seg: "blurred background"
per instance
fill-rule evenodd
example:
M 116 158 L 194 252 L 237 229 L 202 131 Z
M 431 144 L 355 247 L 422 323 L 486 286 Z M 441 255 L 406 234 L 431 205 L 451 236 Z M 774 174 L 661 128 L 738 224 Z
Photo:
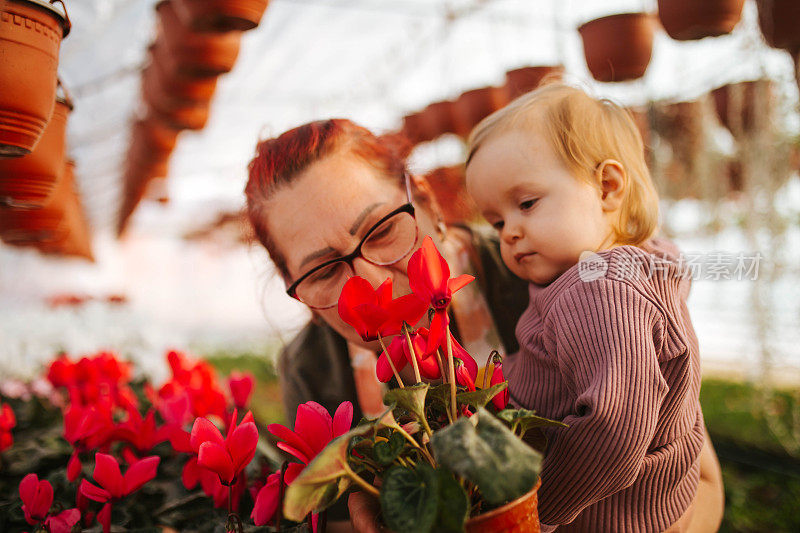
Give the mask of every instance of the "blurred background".
M 704 380 L 701 402 L 724 469 L 727 501 L 724 531 L 799 531 L 800 527 L 800 134 L 797 57 L 800 50 L 800 4 L 787 0 L 733 1 L 729 17 L 714 22 L 690 7 L 701 2 L 554 0 L 271 0 L 260 20 L 204 35 L 186 26 L 180 0 L 64 0 L 73 29 L 61 45 L 58 70 L 66 146 L 50 187 L 63 192 L 60 208 L 48 193 L 38 198 L 58 214 L 55 221 L 30 215 L 38 193 L 12 191 L 12 170 L 0 166 L 0 376 L 6 381 L 33 379 L 59 350 L 77 356 L 108 348 L 135 362 L 137 371 L 157 381 L 168 375 L 163 353 L 172 347 L 208 357 L 224 372 L 235 366 L 252 369 L 262 381 L 261 418 L 281 418 L 271 361 L 279 349 L 310 317 L 300 304 L 288 298 L 263 249 L 252 243 L 241 212 L 248 165 L 257 141 L 311 120 L 346 116 L 380 134 L 402 132 L 416 143 L 410 157 L 411 171 L 425 175 L 450 208 L 446 214 L 452 222 L 476 217 L 461 189 L 465 136 L 482 117 L 535 86 L 544 75 L 560 77 L 629 108 L 643 136 L 646 156 L 662 199 L 662 227 L 697 268 L 688 304 L 701 346 Z

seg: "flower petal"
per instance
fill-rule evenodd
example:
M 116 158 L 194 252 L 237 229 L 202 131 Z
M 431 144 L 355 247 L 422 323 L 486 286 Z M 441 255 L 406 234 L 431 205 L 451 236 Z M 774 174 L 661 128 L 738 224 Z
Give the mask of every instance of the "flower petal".
M 448 289 L 451 293 L 451 294 L 456 292 L 471 282 L 475 279 L 475 277 L 467 274 L 465 274 L 448 280 Z
M 314 452 L 314 456 L 318 453 L 330 442 L 332 435 L 332 419 L 329 413 L 320 405 L 315 402 L 307 402 L 298 406 L 295 427 L 295 431 L 310 447 Z
M 72 453 L 68 462 L 67 469 L 67 478 L 70 482 L 74 482 L 80 475 L 82 470 L 82 464 L 80 460 L 77 450 Z
M 19 492 L 22 503 L 30 507 L 35 499 L 38 490 L 39 482 L 38 475 L 34 473 L 28 473 L 22 480 L 19 485 Z
M 211 442 L 205 442 L 200 445 L 198 456 L 198 465 L 212 471 L 218 475 L 222 483 L 230 484 L 235 474 L 232 461 L 227 451 L 222 445 Z
M 192 490 L 196 487 L 200 480 L 202 470 L 197 463 L 197 457 L 193 456 L 187 461 L 182 470 L 182 483 L 187 490 Z
M 120 497 L 124 494 L 123 489 L 123 478 L 121 474 L 119 465 L 116 459 L 110 455 L 101 453 L 95 453 L 95 466 L 93 476 L 95 481 L 115 497 Z
M 258 440 L 258 432 L 255 423 L 249 422 L 240 425 L 234 430 L 232 434 L 226 441 L 226 446 L 232 461 L 234 472 L 237 473 L 250 463 L 254 456 Z
M 385 307 L 388 313 L 388 318 L 381 327 L 380 334 L 384 336 L 395 335 L 401 333 L 403 321 L 407 323 L 412 327 L 416 325 L 426 313 L 428 308 L 428 303 L 419 298 L 416 294 L 409 294 L 393 300 Z
M 54 493 L 53 488 L 49 481 L 45 480 L 41 480 L 38 484 L 36 495 L 30 507 L 29 511 L 32 516 L 42 519 L 47 515 L 53 501 L 53 497 Z
M 155 478 L 160 461 L 160 457 L 156 456 L 151 456 L 142 459 L 134 463 L 129 467 L 124 476 L 124 494 L 128 495 L 138 490 L 141 486 Z
M 384 308 L 391 302 L 392 298 L 392 278 L 387 278 L 376 290 L 376 305 L 380 307 Z
M 340 404 L 335 413 L 333 419 L 333 437 L 335 438 L 345 433 L 351 429 L 353 414 L 353 407 L 352 403 L 348 401 L 345 401 Z
M 407 361 L 402 344 L 405 340 L 401 337 L 396 337 L 387 348 L 388 352 L 382 352 L 377 360 L 376 367 L 376 375 L 381 382 L 386 383 L 391 380 L 394 374 L 389 363 L 388 357 L 391 357 L 391 360 L 398 372 L 405 367 Z
M 110 500 L 112 496 L 110 492 L 93 484 L 85 479 L 82 479 L 78 490 L 87 498 L 97 502 L 104 503 Z
M 446 357 L 446 352 L 445 333 L 446 329 L 449 324 L 449 317 L 445 310 L 435 312 L 431 321 L 427 344 L 427 353 L 433 353 L 438 348 L 442 348 L 442 352 Z
M 112 506 L 110 502 L 106 503 L 98 514 L 97 517 L 98 522 L 102 525 L 103 529 L 103 533 L 110 533 L 111 516 Z
M 210 442 L 222 445 L 224 444 L 223 436 L 219 430 L 212 422 L 205 418 L 197 418 L 194 422 L 191 432 L 190 441 L 192 448 L 196 451 L 198 451 L 201 444 L 205 442 Z
M 314 455 L 313 452 L 311 455 L 307 455 L 288 444 L 284 442 L 278 442 L 276 446 L 280 449 L 291 455 L 295 457 L 307 465 L 313 459 Z
M 81 515 L 79 510 L 75 508 L 65 510 L 54 516 L 49 517 L 45 522 L 45 524 L 50 533 L 70 533 L 72 526 L 80 520 Z
M 298 435 L 290 429 L 280 424 L 271 424 L 267 426 L 267 430 L 273 435 L 301 453 L 304 457 L 309 458 L 314 456 L 314 452 L 308 444 Z M 280 448 L 280 443 L 277 444 Z

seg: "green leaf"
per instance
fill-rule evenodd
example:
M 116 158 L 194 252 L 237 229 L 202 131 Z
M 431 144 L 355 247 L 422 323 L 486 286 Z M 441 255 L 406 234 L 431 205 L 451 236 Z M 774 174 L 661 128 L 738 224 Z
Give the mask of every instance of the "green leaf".
M 469 499 L 467 493 L 458 481 L 454 477 L 451 473 L 443 469 L 438 469 L 437 474 L 439 485 L 439 513 L 437 523 L 436 531 L 459 532 L 464 531 L 464 525 L 469 513 Z
M 406 442 L 403 436 L 398 431 L 393 432 L 388 441 L 377 442 L 374 446 L 373 450 L 375 458 L 378 462 L 384 465 L 387 465 L 393 462 L 403 450 Z
M 504 390 L 508 386 L 508 382 L 502 382 L 486 389 L 480 389 L 473 392 L 463 392 L 456 395 L 457 404 L 458 403 L 466 404 L 475 407 L 485 407 L 486 404 L 492 400 L 492 398 Z
M 383 401 L 385 405 L 395 404 L 400 407 L 412 413 L 425 429 L 429 429 L 425 414 L 425 399 L 430 386 L 424 383 L 420 383 L 413 386 L 403 388 L 393 389 L 387 392 Z
M 451 425 L 434 433 L 431 443 L 437 463 L 447 468 L 477 485 L 486 501 L 491 504 L 500 504 L 514 499 L 528 492 L 535 484 L 539 476 L 542 456 L 523 442 L 489 412 L 482 408 L 478 408 L 478 412 L 470 418 L 461 418 Z
M 359 426 L 333 440 L 307 465 L 296 479 L 287 488 L 284 501 L 284 517 L 299 523 L 312 511 L 322 510 L 334 502 L 350 486 L 351 480 L 347 477 L 349 468 L 348 459 L 350 441 L 353 437 L 365 435 L 373 430 L 373 423 L 363 426 Z
M 405 532 L 410 531 L 424 533 L 430 532 L 437 518 L 439 495 L 439 479 L 435 471 L 426 463 L 421 463 L 414 469 L 398 466 L 391 468 L 383 479 L 383 484 L 380 491 L 380 502 L 385 521 L 391 530 L 398 532 Z
M 509 427 L 513 428 L 517 427 L 521 428 L 521 435 L 524 435 L 528 430 L 539 427 L 568 427 L 568 425 L 561 422 L 537 416 L 534 411 L 525 409 L 505 409 L 496 414 L 496 416 L 507 423 Z
M 447 382 L 442 384 L 431 387 L 428 393 L 427 398 L 435 403 L 439 403 L 441 407 L 446 410 L 450 409 L 451 402 L 450 391 L 450 386 Z

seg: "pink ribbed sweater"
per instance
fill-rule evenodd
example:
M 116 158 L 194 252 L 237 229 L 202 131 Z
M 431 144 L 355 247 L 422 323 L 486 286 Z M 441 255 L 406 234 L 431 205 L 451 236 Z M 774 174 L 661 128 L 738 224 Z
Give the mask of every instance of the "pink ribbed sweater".
M 538 414 L 565 422 L 570 428 L 547 429 L 548 445 L 543 463 L 539 496 L 540 520 L 546 524 L 560 524 L 558 531 L 647 532 L 664 530 L 679 519 L 695 497 L 699 474 L 699 456 L 704 440 L 704 423 L 699 403 L 700 373 L 697 341 L 686 304 L 691 279 L 680 270 L 678 249 L 666 239 L 653 238 L 640 247 L 622 246 L 598 253 L 607 271 L 588 280 L 587 271 L 577 264 L 547 286 L 530 285 L 530 301 L 516 328 L 521 352 L 507 356 L 505 366 L 512 404 L 535 410 Z

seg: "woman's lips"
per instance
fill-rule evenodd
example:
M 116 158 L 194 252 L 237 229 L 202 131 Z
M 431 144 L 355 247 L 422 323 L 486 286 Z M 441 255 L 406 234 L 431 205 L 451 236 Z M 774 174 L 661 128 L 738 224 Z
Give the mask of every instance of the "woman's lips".
M 534 255 L 535 255 L 535 252 L 529 252 L 525 253 L 521 253 L 515 254 L 514 258 L 517 262 L 521 262 L 521 261 Z

